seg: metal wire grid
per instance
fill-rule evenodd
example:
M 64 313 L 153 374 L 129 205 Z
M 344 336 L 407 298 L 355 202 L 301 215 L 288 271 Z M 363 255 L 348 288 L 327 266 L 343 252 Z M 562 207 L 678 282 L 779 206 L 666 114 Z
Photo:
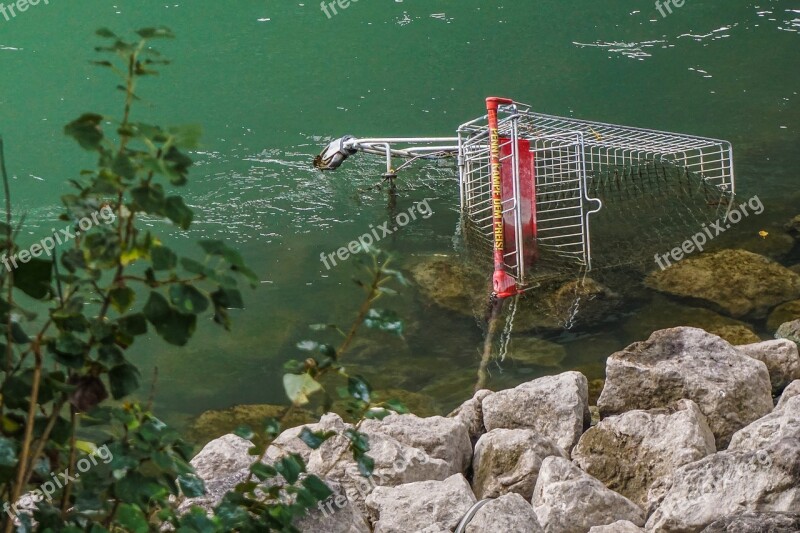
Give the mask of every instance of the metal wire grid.
M 602 170 L 604 166 L 631 164 L 644 160 L 667 161 L 677 166 L 685 167 L 691 172 L 700 176 L 709 183 L 730 194 L 734 193 L 734 176 L 731 144 L 726 141 L 702 137 L 560 117 L 532 112 L 524 105 L 518 103 L 516 107 L 501 106 L 500 135 L 510 136 L 512 127 L 515 122 L 521 138 L 532 139 L 562 134 L 566 132 L 581 132 L 584 138 L 585 162 L 586 171 L 590 174 Z M 486 127 L 486 117 L 482 116 L 461 126 L 458 133 L 465 135 L 480 135 Z
M 588 216 L 594 211 L 587 211 L 589 199 L 586 195 L 586 176 L 583 158 L 583 137 L 579 132 L 540 138 L 529 138 L 534 155 L 536 182 L 536 217 L 538 236 L 535 242 L 524 242 L 522 232 L 515 231 L 516 242 L 514 250 L 504 253 L 504 260 L 508 273 L 520 282 L 526 277 L 524 256 L 528 247 L 535 247 L 537 255 L 552 265 L 553 259 L 589 269 L 591 265 Z M 460 135 L 460 174 L 462 214 L 466 234 L 472 246 L 477 246 L 487 253 L 492 250 L 493 242 L 491 172 L 487 130 L 479 129 Z M 506 139 L 501 144 L 501 154 L 509 144 L 508 155 L 501 156 L 501 164 L 511 158 L 513 173 L 512 179 L 513 195 L 502 202 L 504 217 L 511 212 L 515 218 L 515 227 L 521 227 L 518 205 L 519 191 L 519 171 L 518 140 L 522 138 L 513 117 L 503 121 L 500 125 L 501 138 Z
M 584 135 L 586 172 L 602 171 L 604 167 L 636 164 L 642 161 L 665 161 L 684 168 L 724 191 L 734 194 L 734 184 L 732 150 L 730 143 L 715 139 L 579 120 L 523 111 L 519 115 L 520 129 L 531 132 L 534 136 L 544 136 L 566 131 L 581 131 Z
M 589 228 L 589 215 L 597 211 L 588 209 L 589 199 L 586 194 L 586 174 L 583 157 L 583 137 L 579 132 L 564 136 L 536 139 L 532 148 L 535 155 L 536 187 L 537 236 L 535 244 L 539 254 L 546 255 L 549 251 L 556 257 L 568 260 L 579 266 L 591 269 L 591 262 Z
M 526 106 L 501 107 L 499 130 L 501 138 L 511 139 L 511 155 L 514 159 L 515 199 L 519 176 L 516 148 L 518 139 L 528 139 L 535 154 L 538 235 L 536 246 L 541 255 L 537 259 L 537 269 L 544 267 L 554 259 L 567 259 L 573 266 L 591 270 L 592 262 L 589 216 L 600 209 L 587 210 L 590 202 L 594 200 L 587 191 L 598 196 L 628 170 L 626 198 L 638 187 L 645 192 L 642 180 L 660 176 L 667 180 L 664 168 L 681 169 L 686 178 L 698 182 L 692 186 L 706 196 L 717 192 L 719 200 L 733 197 L 734 181 L 731 144 L 726 141 L 566 118 L 531 112 Z M 489 159 L 488 129 L 485 115 L 459 127 L 459 164 L 462 214 L 467 235 L 472 233 L 483 249 L 492 250 L 491 181 Z M 517 253 L 506 253 L 506 262 L 510 274 L 521 281 L 524 276 L 523 247 L 532 245 L 521 241 L 517 234 Z M 662 204 L 670 200 L 658 184 L 660 197 L 653 195 L 652 201 Z M 503 203 L 504 214 L 515 209 L 514 199 Z M 682 178 L 673 172 L 669 179 L 674 188 Z

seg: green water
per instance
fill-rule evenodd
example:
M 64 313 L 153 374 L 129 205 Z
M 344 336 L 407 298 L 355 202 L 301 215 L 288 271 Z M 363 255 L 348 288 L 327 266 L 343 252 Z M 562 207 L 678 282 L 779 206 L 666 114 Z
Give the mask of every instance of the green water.
M 177 417 L 240 403 L 275 403 L 284 399 L 279 379 L 282 362 L 298 355 L 294 343 L 310 336 L 306 324 L 336 320 L 353 312 L 358 304 L 351 262 L 327 272 L 318 254 L 334 250 L 387 218 L 385 192 L 358 193 L 375 182 L 382 163 L 363 157 L 324 177 L 309 164 L 329 136 L 452 135 L 459 124 L 482 114 L 482 98 L 491 94 L 514 97 L 542 112 L 727 139 L 734 143 L 738 191 L 747 197 L 757 193 L 767 207 L 757 224 L 766 227 L 798 213 L 800 49 L 800 4 L 795 1 L 731 2 L 690 0 L 663 19 L 651 2 L 534 0 L 361 0 L 328 19 L 317 4 L 277 0 L 199 1 L 166 4 L 154 1 L 49 0 L 7 21 L 0 14 L 0 131 L 5 136 L 17 210 L 28 212 L 26 234 L 36 240 L 51 227 L 66 180 L 93 162 L 62 135 L 62 125 L 84 111 L 119 112 L 119 99 L 110 73 L 91 66 L 94 29 L 104 25 L 118 32 L 153 25 L 168 25 L 179 37 L 160 46 L 175 63 L 142 87 L 135 118 L 168 124 L 201 123 L 206 133 L 186 196 L 198 213 L 190 238 L 213 237 L 235 243 L 262 280 L 259 289 L 246 295 L 247 311 L 236 314 L 233 334 L 203 328 L 187 349 L 171 349 L 155 338 L 134 348 L 134 358 L 146 367 L 159 366 L 158 404 Z M 448 384 L 448 372 L 476 367 L 483 332 L 475 320 L 441 311 L 412 289 L 389 304 L 410 319 L 406 346 L 392 345 L 361 370 L 378 381 L 439 396 L 445 404 L 470 386 Z M 435 215 L 415 222 L 381 243 L 403 262 L 424 253 L 451 253 L 457 220 L 457 184 L 452 166 L 416 166 L 401 177 L 398 210 L 428 197 Z M 580 368 L 594 377 L 602 376 L 603 358 L 636 338 L 619 323 L 587 335 L 562 337 L 569 353 L 563 368 Z M 507 384 L 558 369 L 521 370 L 511 365 L 493 372 L 494 384 Z M 183 252 L 191 250 L 190 239 L 174 236 Z

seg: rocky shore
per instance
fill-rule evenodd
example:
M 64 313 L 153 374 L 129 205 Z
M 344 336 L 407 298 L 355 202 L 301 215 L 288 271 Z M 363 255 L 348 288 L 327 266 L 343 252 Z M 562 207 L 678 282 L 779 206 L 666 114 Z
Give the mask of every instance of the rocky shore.
M 375 467 L 371 478 L 361 477 L 343 436 L 332 437 L 315 451 L 299 440 L 300 427 L 284 431 L 270 447 L 264 461 L 273 461 L 290 452 L 303 456 L 309 472 L 324 478 L 335 494 L 296 526 L 302 531 L 340 533 L 437 533 L 463 531 L 468 533 L 689 532 L 800 532 L 800 358 L 797 345 L 800 320 L 780 325 L 778 339 L 737 346 L 699 328 L 681 327 L 660 330 L 608 357 L 605 382 L 596 405 L 589 405 L 588 379 L 576 371 L 543 377 L 500 392 L 480 391 L 447 416 L 394 415 L 361 423 L 359 430 L 367 434 Z M 209 508 L 247 475 L 249 442 L 231 434 L 209 442 L 192 462 L 210 490 L 205 497 L 182 502 Z M 343 433 L 350 425 L 332 412 L 308 428 Z M 742 313 L 768 307 L 759 301 L 737 304 Z

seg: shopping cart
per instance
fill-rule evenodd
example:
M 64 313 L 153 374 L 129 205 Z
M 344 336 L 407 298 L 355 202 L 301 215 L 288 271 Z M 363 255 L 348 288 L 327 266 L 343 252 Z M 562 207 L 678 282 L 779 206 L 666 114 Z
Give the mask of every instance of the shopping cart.
M 504 98 L 486 99 L 486 114 L 460 126 L 455 137 L 407 138 L 356 138 L 348 135 L 331 143 L 313 162 L 321 171 L 337 169 L 346 158 L 360 151 L 386 157 L 385 178 L 391 180 L 411 162 L 457 156 L 463 232 L 471 250 L 491 255 L 494 268 L 493 281 L 494 295 L 503 299 L 530 288 L 538 270 L 573 270 L 587 273 L 593 267 L 590 223 L 595 215 L 611 207 L 623 220 L 604 241 L 620 264 L 636 255 L 631 248 L 645 249 L 656 240 L 666 241 L 671 227 L 682 221 L 687 226 L 716 218 L 732 204 L 734 185 L 732 147 L 728 141 L 573 119 L 532 112 L 530 106 Z M 393 167 L 395 158 L 407 159 L 400 167 Z M 640 211 L 631 215 L 632 207 Z

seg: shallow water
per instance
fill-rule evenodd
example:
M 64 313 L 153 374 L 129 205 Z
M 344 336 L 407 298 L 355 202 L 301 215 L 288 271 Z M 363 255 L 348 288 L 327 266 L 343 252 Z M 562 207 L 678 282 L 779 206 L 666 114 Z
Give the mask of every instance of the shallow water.
M 283 361 L 300 355 L 293 345 L 312 336 L 306 325 L 350 317 L 359 303 L 351 278 L 356 265 L 352 260 L 327 272 L 319 258 L 388 219 L 386 191 L 359 192 L 379 182 L 382 162 L 360 156 L 335 173 L 322 175 L 309 164 L 328 138 L 344 135 L 452 135 L 458 124 L 482 114 L 482 98 L 491 94 L 512 96 L 542 112 L 727 139 L 734 143 L 738 192 L 746 198 L 758 193 L 766 212 L 738 228 L 731 241 L 751 239 L 759 229 L 775 227 L 798 212 L 800 14 L 796 1 L 730 3 L 692 0 L 663 19 L 651 3 L 628 0 L 605 2 L 438 0 L 362 1 L 328 19 L 316 3 L 242 0 L 234 4 L 204 0 L 173 4 L 144 0 L 52 2 L 0 23 L 0 130 L 6 139 L 17 209 L 28 212 L 28 235 L 32 240 L 50 227 L 68 178 L 92 162 L 61 135 L 62 125 L 87 109 L 109 113 L 120 109 L 113 78 L 90 66 L 93 29 L 105 25 L 118 32 L 159 23 L 173 28 L 179 39 L 160 46 L 176 63 L 144 85 L 136 118 L 171 123 L 203 123 L 205 136 L 186 196 L 198 213 L 189 237 L 217 237 L 236 244 L 261 278 L 259 289 L 246 295 L 247 311 L 235 314 L 235 331 L 228 335 L 211 328 L 199 332 L 187 349 L 172 349 L 154 338 L 134 349 L 143 366 L 159 365 L 158 403 L 175 417 L 240 403 L 271 403 L 283 401 L 280 372 Z M 407 347 L 381 351 L 361 369 L 376 380 L 395 371 L 398 386 L 435 395 L 445 409 L 458 397 L 467 395 L 482 343 L 482 328 L 474 318 L 440 310 L 424 295 L 410 288 L 388 305 L 408 317 Z M 424 254 L 454 253 L 453 238 L 458 221 L 456 176 L 452 165 L 416 165 L 401 176 L 397 210 L 428 198 L 435 215 L 412 223 L 380 243 L 405 265 Z M 577 368 L 601 378 L 605 356 L 646 334 L 646 326 L 631 326 L 632 306 L 596 330 L 561 334 L 556 340 L 568 350 L 560 368 Z M 541 367 L 524 368 L 509 362 L 493 367 L 493 386 L 503 386 L 560 369 Z M 175 236 L 179 249 L 191 250 L 190 239 Z

